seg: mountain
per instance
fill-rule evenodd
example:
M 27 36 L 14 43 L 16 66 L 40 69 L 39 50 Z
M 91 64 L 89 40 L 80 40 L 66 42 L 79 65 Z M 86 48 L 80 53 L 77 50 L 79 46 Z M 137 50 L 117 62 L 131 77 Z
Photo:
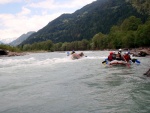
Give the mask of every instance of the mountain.
M 22 44 L 31 44 L 35 42 L 45 41 L 47 40 L 51 40 L 55 43 L 62 42 L 68 42 L 80 40 L 85 39 L 90 39 L 97 33 L 101 32 L 105 34 L 109 33 L 110 29 L 112 26 L 120 23 L 126 18 L 133 16 L 140 18 L 141 18 L 142 22 L 146 20 L 147 16 L 146 14 L 139 13 L 135 7 L 133 7 L 129 0 L 98 0 L 94 2 L 85 6 L 79 10 L 71 14 L 62 14 L 61 16 L 50 22 L 43 28 L 37 32 L 33 34 L 26 40 L 21 43 Z
M 0 40 L 0 44 L 4 44 L 1 42 Z
M 1 41 L 2 43 L 7 45 L 14 40 L 15 37 L 10 37 L 12 38 L 1 39 Z
M 146 14 L 150 15 L 150 0 L 128 0 L 132 5 L 132 6 L 136 8 L 139 13 Z
M 9 45 L 16 46 L 17 46 L 27 39 L 28 37 L 34 33 L 36 32 L 33 31 L 31 31 L 27 33 L 22 35 L 18 38 L 10 43 L 9 44 Z

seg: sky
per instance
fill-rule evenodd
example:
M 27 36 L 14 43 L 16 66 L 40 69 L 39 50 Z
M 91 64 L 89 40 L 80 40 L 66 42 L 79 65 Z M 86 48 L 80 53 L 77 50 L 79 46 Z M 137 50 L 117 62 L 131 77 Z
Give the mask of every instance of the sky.
M 72 13 L 86 5 L 91 3 L 97 0 L 0 0 L 0 41 L 4 43 L 8 43 L 14 40 L 19 37 L 23 34 L 25 34 L 30 31 L 37 31 L 45 26 L 51 21 L 58 17 L 62 14 L 67 13 Z

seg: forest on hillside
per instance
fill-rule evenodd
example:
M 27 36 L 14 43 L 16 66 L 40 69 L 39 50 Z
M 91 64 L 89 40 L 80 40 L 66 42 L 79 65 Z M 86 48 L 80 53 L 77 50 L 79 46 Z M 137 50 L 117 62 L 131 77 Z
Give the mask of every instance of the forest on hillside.
M 85 39 L 84 39 L 80 41 L 66 42 L 62 43 L 62 42 L 57 43 L 53 43 L 51 40 L 40 42 L 39 42 L 32 44 L 28 44 L 20 46 L 19 45 L 20 50 L 25 51 L 35 51 L 40 50 L 53 51 L 62 51 L 81 50 L 98 50 L 109 49 L 128 48 L 148 47 L 150 46 L 150 19 L 149 19 L 144 23 L 142 23 L 141 19 L 134 16 L 132 16 L 126 19 L 119 25 L 112 26 L 110 31 L 109 34 L 98 33 L 94 35 L 92 39 L 89 40 Z
M 136 8 L 139 13 L 146 14 L 150 15 L 150 0 L 129 0 L 129 1 L 132 5 L 132 6 Z
M 137 11 L 135 7 L 135 3 L 130 3 L 125 0 L 98 0 L 88 5 L 87 5 L 71 14 L 63 14 L 59 17 L 50 22 L 44 27 L 35 33 L 30 36 L 27 40 L 23 41 L 20 45 L 29 44 L 33 44 L 33 43 L 45 41 L 50 40 L 54 43 L 65 42 L 82 41 L 80 40 L 85 39 L 89 40 L 96 34 L 100 32 L 104 34 L 109 34 L 110 30 L 110 29 L 113 25 L 117 25 L 121 23 L 127 18 L 131 16 L 134 16 L 141 19 L 142 23 L 146 21 L 148 16 L 147 15 Z

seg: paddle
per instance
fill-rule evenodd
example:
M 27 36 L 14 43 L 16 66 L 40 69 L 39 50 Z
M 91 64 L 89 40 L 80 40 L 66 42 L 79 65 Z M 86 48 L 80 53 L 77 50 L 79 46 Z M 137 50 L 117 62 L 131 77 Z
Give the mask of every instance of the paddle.
M 130 60 L 134 63 L 136 62 L 136 63 L 140 64 L 140 61 L 136 59 L 135 59 Z
M 128 68 L 130 68 L 130 64 L 125 60 L 126 62 L 127 67 L 128 65 Z
M 109 59 L 107 58 L 106 57 L 105 61 L 102 62 L 102 64 L 108 64 L 107 60 Z
M 106 62 L 107 61 L 103 61 L 102 64 L 105 64 Z

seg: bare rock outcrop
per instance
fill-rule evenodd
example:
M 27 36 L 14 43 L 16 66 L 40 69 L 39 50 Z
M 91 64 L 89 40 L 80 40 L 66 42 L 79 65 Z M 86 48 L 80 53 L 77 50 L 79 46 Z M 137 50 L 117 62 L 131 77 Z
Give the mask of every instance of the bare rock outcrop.
M 8 57 L 13 56 L 22 56 L 27 54 L 23 52 L 13 52 L 2 49 L 0 49 L 0 56 L 4 56 Z
M 8 56 L 10 57 L 11 56 L 20 56 L 27 55 L 25 53 L 15 52 L 8 52 Z
M 8 53 L 8 51 L 1 49 L 0 50 L 0 55 L 7 55 Z
M 131 50 L 131 54 L 133 54 L 133 56 L 140 57 L 144 57 L 148 55 L 150 55 L 150 48 L 137 48 L 139 49 L 135 49 Z

